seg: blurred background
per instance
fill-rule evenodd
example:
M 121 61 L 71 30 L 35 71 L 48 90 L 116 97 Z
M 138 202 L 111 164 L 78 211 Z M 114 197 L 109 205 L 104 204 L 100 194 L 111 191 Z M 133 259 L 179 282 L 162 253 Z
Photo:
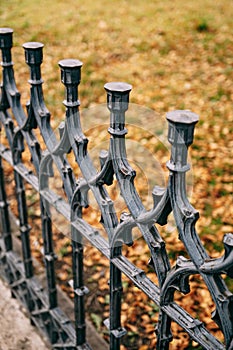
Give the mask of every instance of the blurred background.
M 106 99 L 103 87 L 107 81 L 124 81 L 132 84 L 131 101 L 143 112 L 148 107 L 157 117 L 146 120 L 148 130 L 165 128 L 164 116 L 166 112 L 177 109 L 188 109 L 200 115 L 200 120 L 196 127 L 194 144 L 191 148 L 192 178 L 192 187 L 191 202 L 200 213 L 197 228 L 204 245 L 212 257 L 220 256 L 223 248 L 222 239 L 225 233 L 233 231 L 233 112 L 233 20 L 233 2 L 228 0 L 185 0 L 164 1 L 122 0 L 79 1 L 69 0 L 1 0 L 0 17 L 1 27 L 10 27 L 14 29 L 14 40 L 13 57 L 17 86 L 22 95 L 23 106 L 29 98 L 28 68 L 24 62 L 24 55 L 22 44 L 29 41 L 39 41 L 44 43 L 44 61 L 42 68 L 44 95 L 47 106 L 52 115 L 51 123 L 55 129 L 64 118 L 64 107 L 62 103 L 64 96 L 64 88 L 60 82 L 60 74 L 57 61 L 66 58 L 77 58 L 83 62 L 80 90 L 81 110 L 89 109 L 104 104 Z M 151 316 L 156 323 L 157 308 L 147 303 L 149 310 L 142 307 L 148 302 L 125 280 L 125 289 L 129 293 L 136 293 L 136 305 L 130 303 L 132 296 L 126 297 L 123 306 L 123 324 L 128 330 L 128 340 L 123 341 L 122 349 L 153 349 L 155 345 Z M 209 316 L 212 303 L 207 291 L 187 297 L 187 311 L 198 314 L 215 334 L 219 332 L 212 321 L 207 321 L 206 311 Z M 107 287 L 90 302 L 92 319 L 99 331 L 104 331 L 102 325 L 102 313 L 108 313 Z M 151 143 L 151 136 L 147 134 L 140 135 L 139 130 L 130 137 L 146 146 L 152 154 L 160 153 L 162 162 L 167 160 L 167 149 Z M 90 250 L 88 254 L 89 258 L 89 268 L 94 262 L 97 267 L 95 279 L 89 282 L 96 283 L 93 294 L 97 291 L 100 277 L 107 278 L 107 272 L 103 277 L 103 259 L 95 252 Z M 60 278 L 61 282 L 66 280 L 69 273 L 69 244 L 64 238 L 57 246 L 61 259 L 67 266 Z M 179 329 L 175 329 L 175 335 L 171 349 L 191 349 L 196 347 Z M 170 257 L 175 260 L 178 251 L 182 250 L 177 238 L 165 230 L 164 235 L 171 253 Z M 88 134 L 92 121 L 92 113 L 83 122 Z M 135 123 L 139 126 L 145 124 L 142 113 L 138 113 Z M 138 255 L 144 248 L 145 266 L 149 252 L 138 243 Z M 92 142 L 96 142 L 96 136 L 102 135 L 102 130 L 96 128 Z M 137 325 L 136 309 L 143 309 Z M 139 192 L 143 195 L 143 184 L 138 181 Z M 138 257 L 128 250 L 127 254 L 138 261 Z M 94 213 L 90 222 L 97 225 Z M 198 307 L 194 307 L 194 302 L 199 296 Z M 233 288 L 232 281 L 227 281 L 231 291 Z M 104 119 L 103 124 L 108 124 L 108 120 Z M 64 289 L 68 288 L 64 282 Z

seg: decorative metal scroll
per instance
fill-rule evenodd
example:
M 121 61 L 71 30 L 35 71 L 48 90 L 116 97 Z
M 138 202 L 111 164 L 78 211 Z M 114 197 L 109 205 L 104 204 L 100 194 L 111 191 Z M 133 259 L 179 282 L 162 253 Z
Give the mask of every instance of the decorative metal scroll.
M 211 259 L 202 244 L 195 229 L 198 213 L 190 204 L 186 195 L 185 175 L 188 170 L 187 155 L 188 148 L 193 142 L 194 127 L 198 120 L 198 116 L 190 111 L 176 111 L 167 113 L 167 119 L 169 126 L 168 139 L 172 146 L 170 160 L 167 164 L 170 174 L 167 188 L 155 187 L 152 194 L 154 202 L 152 210 L 146 210 L 134 185 L 135 172 L 127 161 L 125 137 L 127 133 L 125 126 L 125 114 L 128 108 L 131 85 L 118 82 L 108 83 L 104 86 L 107 93 L 107 106 L 110 112 L 110 126 L 108 130 L 111 136 L 109 150 L 100 156 L 101 170 L 97 171 L 88 152 L 88 141 L 82 130 L 79 111 L 78 88 L 80 82 L 82 62 L 69 59 L 60 61 L 61 78 L 66 90 L 66 117 L 60 128 L 60 140 L 57 139 L 50 123 L 50 114 L 45 105 L 43 97 L 41 71 L 43 44 L 33 42 L 24 44 L 26 62 L 30 69 L 31 96 L 26 115 L 20 103 L 20 95 L 16 87 L 11 54 L 13 29 L 3 27 L 0 31 L 0 44 L 2 52 L 3 82 L 1 87 L 0 120 L 7 137 L 9 148 L 0 143 L 0 209 L 2 228 L 0 252 L 1 270 L 11 287 L 13 295 L 20 299 L 28 309 L 31 321 L 44 331 L 55 349 L 92 349 L 86 341 L 85 328 L 85 295 L 88 291 L 84 285 L 83 270 L 83 237 L 101 251 L 110 260 L 110 317 L 105 323 L 110 333 L 110 350 L 120 350 L 120 338 L 127 332 L 121 326 L 122 272 L 154 302 L 159 306 L 159 319 L 156 329 L 158 350 L 169 349 L 169 344 L 172 340 L 171 321 L 175 321 L 197 342 L 205 349 L 233 349 L 233 297 L 221 276 L 223 274 L 233 278 L 233 234 L 226 234 L 224 238 L 225 254 L 217 259 Z M 75 323 L 74 327 L 58 306 L 57 299 L 54 260 L 52 225 L 50 211 L 51 205 L 70 222 L 72 243 L 72 257 Z M 224 345 L 205 328 L 203 323 L 190 315 L 174 301 L 174 294 L 177 290 L 186 295 L 189 291 L 189 277 L 195 274 L 200 274 L 207 286 L 216 307 L 212 317 L 222 331 L 225 339 Z M 44 258 L 47 281 L 47 289 L 43 291 L 34 275 L 30 243 L 30 229 L 26 204 L 25 181 L 31 184 L 40 195 L 41 226 L 44 246 Z M 13 166 L 18 207 L 23 259 L 22 263 L 14 253 L 2 162 L 2 158 Z M 158 279 L 158 285 L 152 282 L 144 272 L 130 262 L 122 253 L 122 244 L 133 245 L 132 230 L 135 226 L 139 228 L 150 250 L 151 264 Z M 184 244 L 190 259 L 179 256 L 175 266 L 171 267 L 164 242 L 155 224 L 164 225 L 171 210 L 173 212 L 180 239 Z M 101 212 L 101 221 L 107 234 L 108 240 L 82 218 L 82 209 L 88 205 L 88 191 L 92 191 Z M 114 174 L 118 182 L 122 196 L 128 208 L 128 213 L 122 213 L 119 221 L 106 187 L 112 183 Z M 58 196 L 49 186 L 52 162 L 56 165 L 61 177 L 67 201 Z M 35 174 L 28 170 L 21 160 L 25 141 L 30 151 Z M 82 178 L 76 179 L 66 156 L 71 150 L 82 173 Z M 33 131 L 38 127 L 47 147 L 43 153 Z

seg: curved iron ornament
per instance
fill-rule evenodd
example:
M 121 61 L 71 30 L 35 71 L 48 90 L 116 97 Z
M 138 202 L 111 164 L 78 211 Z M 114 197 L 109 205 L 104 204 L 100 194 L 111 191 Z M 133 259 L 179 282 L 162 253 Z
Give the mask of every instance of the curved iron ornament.
M 196 341 L 206 349 L 233 349 L 233 297 L 220 274 L 225 274 L 232 279 L 233 261 L 233 234 L 227 234 L 224 238 L 225 254 L 217 259 L 211 259 L 203 246 L 195 229 L 198 213 L 189 203 L 186 193 L 185 175 L 189 168 L 187 161 L 188 148 L 193 142 L 194 127 L 198 120 L 198 116 L 190 111 L 177 111 L 168 113 L 167 118 L 169 125 L 168 139 L 172 146 L 171 159 L 167 164 L 170 174 L 167 188 L 155 187 L 152 194 L 154 204 L 151 210 L 146 210 L 134 185 L 135 172 L 127 161 L 125 115 L 128 108 L 131 85 L 119 82 L 104 84 L 107 95 L 107 106 L 110 112 L 110 126 L 108 130 L 111 137 L 108 151 L 102 151 L 100 155 L 101 171 L 97 171 L 88 152 L 88 140 L 82 130 L 79 108 L 78 89 L 81 77 L 82 62 L 72 59 L 66 59 L 59 62 L 62 83 L 65 85 L 66 93 L 64 104 L 66 108 L 66 116 L 59 128 L 60 140 L 57 139 L 50 123 L 50 114 L 44 103 L 40 65 L 43 58 L 43 44 L 34 42 L 24 44 L 26 62 L 29 66 L 31 90 L 30 102 L 27 106 L 27 118 L 20 103 L 20 95 L 15 85 L 13 66 L 11 59 L 12 35 L 13 29 L 4 28 L 0 30 L 0 44 L 2 52 L 3 80 L 1 98 L 0 120 L 4 127 L 10 149 L 10 153 L 2 144 L 0 150 L 0 160 L 4 159 L 14 166 L 14 177 L 17 195 L 24 268 L 19 268 L 11 256 L 12 246 L 10 223 L 4 182 L 3 169 L 0 162 L 0 212 L 3 224 L 1 259 L 13 291 L 26 305 L 34 322 L 45 331 L 54 348 L 91 349 L 86 340 L 85 321 L 85 295 L 88 291 L 84 284 L 83 265 L 83 239 L 84 237 L 110 260 L 110 316 L 105 322 L 110 332 L 110 350 L 120 350 L 120 338 L 127 332 L 121 327 L 122 272 L 127 276 L 160 307 L 159 320 L 156 329 L 158 350 L 167 350 L 172 339 L 171 320 L 175 321 Z M 53 245 L 52 222 L 50 205 L 71 222 L 73 284 L 74 294 L 75 331 L 62 313 L 57 303 Z M 225 339 L 225 345 L 208 332 L 201 321 L 195 319 L 174 302 L 174 294 L 176 290 L 184 294 L 189 293 L 189 277 L 195 274 L 200 274 L 205 282 L 216 306 L 213 318 L 223 332 Z M 45 264 L 47 279 L 47 296 L 39 290 L 33 272 L 30 243 L 30 229 L 28 222 L 25 190 L 24 185 L 25 181 L 30 183 L 40 194 L 40 204 Z M 127 260 L 122 254 L 122 244 L 133 245 L 132 230 L 135 226 L 139 228 L 150 250 L 151 256 L 150 264 L 158 277 L 158 285 L 152 282 L 145 273 Z M 179 257 L 175 266 L 171 267 L 164 242 L 156 226 L 166 224 L 168 214 L 173 211 L 180 239 L 184 244 L 190 259 Z M 101 222 L 107 234 L 108 240 L 104 239 L 100 233 L 82 218 L 82 209 L 88 206 L 88 191 L 92 191 L 101 212 Z M 112 184 L 115 175 L 128 210 L 117 217 L 113 202 L 108 194 L 107 186 Z M 64 186 L 66 201 L 55 194 L 49 184 L 53 164 L 57 167 Z M 35 175 L 28 171 L 21 161 L 25 142 L 30 150 L 35 171 Z M 76 179 L 65 154 L 72 152 L 82 173 L 82 178 Z M 40 146 L 33 132 L 35 128 L 39 128 L 47 151 L 41 152 Z M 9 112 L 11 108 L 13 118 Z

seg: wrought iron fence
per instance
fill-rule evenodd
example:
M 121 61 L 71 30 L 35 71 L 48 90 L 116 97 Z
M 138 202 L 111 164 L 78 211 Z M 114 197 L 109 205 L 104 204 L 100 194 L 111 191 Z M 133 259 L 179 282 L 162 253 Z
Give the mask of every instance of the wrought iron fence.
M 66 118 L 60 128 L 60 140 L 58 140 L 50 124 L 50 114 L 44 103 L 40 68 L 42 61 L 43 44 L 34 42 L 24 44 L 26 62 L 29 66 L 31 90 L 30 102 L 27 106 L 27 117 L 21 105 L 19 92 L 16 87 L 11 54 L 13 29 L 3 27 L 0 31 L 0 44 L 2 52 L 3 81 L 1 89 L 0 120 L 6 134 L 8 145 L 0 144 L 0 210 L 2 225 L 0 260 L 2 272 L 10 285 L 13 295 L 20 299 L 26 307 L 34 324 L 45 332 L 54 349 L 90 349 L 85 337 L 85 295 L 88 291 L 84 284 L 83 267 L 83 239 L 85 238 L 105 256 L 109 259 L 110 277 L 109 285 L 110 303 L 109 319 L 105 322 L 110 334 L 110 349 L 120 349 L 121 338 L 127 332 L 121 325 L 122 272 L 159 307 L 159 320 L 156 327 L 157 349 L 168 349 L 172 339 L 171 322 L 175 321 L 199 344 L 205 349 L 233 349 L 233 298 L 224 281 L 222 274 L 233 277 L 233 234 L 225 234 L 224 241 L 225 253 L 217 259 L 211 259 L 201 242 L 195 229 L 198 213 L 189 203 L 186 193 L 186 173 L 189 169 L 187 158 L 188 148 L 193 142 L 194 127 L 198 120 L 198 116 L 190 111 L 176 111 L 167 113 L 167 120 L 169 125 L 168 140 L 172 146 L 171 157 L 167 164 L 170 174 L 167 188 L 155 187 L 152 194 L 154 203 L 152 210 L 146 210 L 134 185 L 135 172 L 127 160 L 125 137 L 127 130 L 125 126 L 125 113 L 128 108 L 131 85 L 118 82 L 106 83 L 107 104 L 110 114 L 110 126 L 108 130 L 111 136 L 108 151 L 100 155 L 101 171 L 97 171 L 88 152 L 88 140 L 82 132 L 79 113 L 78 86 L 80 82 L 82 62 L 69 59 L 60 61 L 61 79 L 66 91 Z M 72 241 L 72 261 L 75 323 L 74 327 L 58 306 L 57 298 L 54 259 L 52 224 L 50 210 L 51 206 L 69 221 Z M 201 321 L 194 318 L 174 301 L 174 294 L 176 290 L 185 294 L 189 293 L 189 277 L 195 274 L 201 275 L 208 288 L 216 307 L 212 317 L 223 333 L 225 340 L 224 344 L 209 332 Z M 47 280 L 47 289 L 43 290 L 34 276 L 26 200 L 25 182 L 30 184 L 40 195 L 41 228 L 43 239 L 45 268 Z M 2 158 L 14 168 L 14 178 L 17 197 L 19 223 L 21 236 L 23 261 L 20 261 L 13 248 L 7 197 L 4 182 L 4 170 L 2 166 Z M 143 271 L 129 261 L 122 253 L 122 245 L 133 245 L 132 228 L 138 227 L 149 248 L 151 256 L 151 264 L 158 279 L 158 285 L 151 281 Z M 175 266 L 171 266 L 164 242 L 156 226 L 165 224 L 171 210 L 174 215 L 179 234 L 179 238 L 183 243 L 190 258 L 178 257 Z M 83 210 L 88 204 L 88 191 L 92 191 L 101 212 L 101 221 L 109 239 L 104 238 L 97 229 L 84 220 L 82 214 Z M 119 220 L 114 207 L 114 203 L 110 198 L 107 188 L 113 181 L 115 175 L 129 212 L 123 212 Z M 61 177 L 67 200 L 57 195 L 49 185 L 52 163 L 56 165 Z M 82 178 L 76 179 L 72 168 L 67 159 L 67 152 L 73 152 L 76 161 L 82 173 Z M 23 162 L 24 141 L 29 148 L 35 172 L 30 171 Z M 33 130 L 39 128 L 47 149 L 43 153 Z

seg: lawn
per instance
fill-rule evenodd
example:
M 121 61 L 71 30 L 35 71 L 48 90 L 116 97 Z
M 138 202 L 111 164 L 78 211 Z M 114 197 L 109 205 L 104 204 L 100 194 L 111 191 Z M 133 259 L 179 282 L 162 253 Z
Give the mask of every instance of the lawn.
M 138 127 L 132 131 L 129 125 L 129 145 L 134 145 L 134 141 L 150 154 L 155 157 L 157 151 L 164 165 L 168 155 L 166 143 L 153 146 L 153 137 L 149 136 L 148 131 L 158 136 L 165 125 L 164 114 L 168 111 L 179 109 L 188 109 L 200 115 L 200 120 L 196 127 L 194 144 L 191 151 L 192 173 L 190 199 L 195 208 L 201 213 L 197 226 L 200 236 L 212 257 L 218 257 L 223 248 L 222 241 L 224 233 L 233 232 L 233 112 L 233 19 L 233 2 L 228 0 L 186 0 L 143 1 L 139 0 L 65 1 L 1 0 L 0 15 L 1 27 L 10 27 L 14 29 L 14 43 L 13 56 L 17 86 L 22 95 L 23 105 L 29 99 L 28 68 L 24 62 L 23 43 L 30 41 L 39 41 L 44 43 L 44 62 L 42 68 L 45 100 L 52 115 L 52 124 L 54 128 L 64 119 L 64 107 L 62 103 L 64 96 L 64 88 L 60 82 L 60 75 L 58 61 L 65 58 L 77 58 L 83 62 L 80 90 L 81 110 L 86 111 L 92 108 L 100 108 L 106 99 L 104 84 L 110 81 L 124 81 L 133 85 L 131 101 L 140 112 L 131 123 Z M 128 330 L 128 339 L 121 348 L 146 350 L 154 348 L 153 332 L 151 320 L 156 321 L 158 310 L 125 280 L 124 286 L 128 293 L 122 305 L 123 313 L 122 323 Z M 102 320 L 98 318 L 103 313 L 107 318 L 109 301 L 107 295 L 107 269 L 104 277 L 102 271 L 105 263 L 97 253 L 89 248 L 86 266 L 96 263 L 95 277 L 88 274 L 89 283 L 93 285 L 93 294 L 100 288 L 90 317 L 99 329 L 103 331 Z M 104 117 L 92 125 L 91 112 L 88 119 L 83 118 L 84 128 L 90 138 L 93 149 L 98 148 L 94 141 L 98 136 L 104 145 L 108 120 Z M 196 297 L 193 293 L 187 301 L 187 309 L 192 298 L 200 300 L 199 312 L 206 322 L 211 306 L 204 291 Z M 69 248 L 65 237 L 62 246 L 57 247 L 60 253 L 60 259 L 65 261 L 64 275 L 60 274 L 61 281 L 66 279 L 69 268 Z M 171 259 L 175 259 L 180 248 L 178 240 L 165 231 L 164 233 L 170 253 Z M 147 247 L 141 248 L 139 239 L 135 250 L 128 253 L 132 260 L 137 260 L 142 248 L 144 254 L 140 263 L 141 268 L 146 268 L 148 253 Z M 189 343 L 184 334 L 173 339 L 171 349 L 195 348 L 195 344 Z M 147 108 L 161 116 L 161 120 L 151 121 L 143 120 L 143 113 Z M 139 328 L 144 337 L 141 341 L 137 335 L 138 329 L 135 325 L 137 309 L 142 309 Z M 139 192 L 143 197 L 143 176 L 137 184 Z M 147 156 L 143 161 L 143 169 L 146 173 L 148 162 Z M 97 224 L 94 209 L 91 218 L 93 224 Z M 208 327 L 217 333 L 211 320 Z M 133 294 L 135 302 L 129 307 Z M 229 281 L 229 286 L 233 291 L 233 285 Z M 193 286 L 199 282 L 192 280 Z M 175 241 L 176 251 L 172 250 Z M 175 329 L 176 335 L 180 331 Z

